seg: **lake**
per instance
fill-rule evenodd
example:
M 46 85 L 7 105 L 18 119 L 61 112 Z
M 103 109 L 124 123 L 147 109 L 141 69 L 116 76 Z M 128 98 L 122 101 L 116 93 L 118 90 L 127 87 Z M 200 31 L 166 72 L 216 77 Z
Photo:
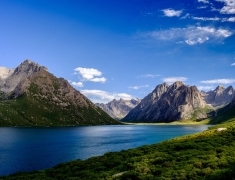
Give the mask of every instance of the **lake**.
M 107 152 L 116 151 L 138 147 L 144 145 L 156 143 L 178 136 L 195 133 L 206 130 L 210 125 L 201 125 L 199 126 L 193 125 L 118 125 L 114 126 L 98 126 L 76 127 L 65 127 L 43 128 L 22 128 L 0 127 L 0 175 L 6 175 L 21 171 L 27 171 L 40 170 L 52 167 L 60 163 L 66 162 L 77 159 L 86 159 L 92 156 L 102 155 Z

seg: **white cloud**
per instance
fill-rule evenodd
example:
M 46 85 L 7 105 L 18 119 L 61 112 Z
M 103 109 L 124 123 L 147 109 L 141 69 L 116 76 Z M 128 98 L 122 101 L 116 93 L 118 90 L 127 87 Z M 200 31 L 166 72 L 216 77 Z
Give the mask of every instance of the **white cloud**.
M 84 86 L 82 82 L 71 82 L 72 85 L 76 87 L 83 87 Z
M 173 40 L 177 42 L 183 42 L 189 45 L 201 44 L 209 40 L 219 40 L 224 39 L 232 35 L 233 33 L 234 32 L 227 29 L 218 28 L 217 30 L 216 28 L 207 26 L 203 27 L 199 26 L 195 27 L 196 26 L 189 26 L 191 27 L 183 28 L 174 28 L 167 30 L 153 31 L 141 34 L 141 38 L 156 40 L 172 41 Z
M 197 38 L 185 40 L 186 43 L 190 45 L 201 44 L 210 39 L 208 38 L 210 37 L 204 37 L 202 38 Z
M 112 93 L 100 90 L 81 90 L 80 92 L 90 99 L 93 103 L 106 103 L 112 101 L 113 99 L 117 99 L 117 100 L 121 98 L 127 100 L 129 100 L 134 98 L 133 96 L 125 93 Z
M 104 83 L 108 80 L 106 78 L 102 77 L 101 78 L 102 74 L 103 73 L 98 70 L 93 68 L 85 68 L 79 67 L 73 70 L 76 71 L 73 73 L 79 75 L 80 81 L 81 82 L 74 82 L 70 81 L 71 84 L 76 87 L 82 87 L 84 86 L 84 82 L 88 81 L 95 82 Z
M 180 10 L 176 11 L 178 10 L 169 9 L 165 9 L 163 10 L 162 10 L 165 16 L 170 17 L 172 17 L 177 16 L 177 17 L 181 15 L 182 11 Z
M 85 68 L 79 67 L 75 69 L 74 68 L 75 74 L 77 74 L 81 75 L 82 79 L 86 81 L 88 81 L 96 77 L 102 76 L 102 72 L 99 71 L 99 70 L 92 68 Z
M 225 5 L 223 7 L 220 11 L 221 14 L 235 14 L 235 0 L 218 0 L 216 1 L 223 2 L 224 2 Z
M 209 4 L 209 1 L 207 0 L 198 0 L 198 2 L 203 2 L 201 3 Z
M 203 91 L 201 90 L 205 91 L 209 91 L 214 89 L 214 86 L 197 86 L 198 90 Z
M 181 82 L 187 81 L 187 78 L 185 77 L 166 77 L 168 78 L 164 78 L 162 79 L 164 83 L 165 82 L 171 84 L 177 81 L 183 81 Z
M 235 79 L 216 79 L 212 80 L 206 80 L 200 81 L 201 83 L 208 84 L 230 84 L 235 82 Z
M 99 82 L 103 83 L 106 82 L 107 79 L 103 77 L 99 78 L 95 78 L 88 80 L 94 82 Z
M 223 17 L 222 22 L 235 22 L 235 17 L 232 17 L 228 18 L 224 18 Z
M 137 76 L 137 78 L 152 78 L 160 76 L 161 75 L 150 74 L 147 74 L 143 75 Z
M 234 63 L 232 64 L 231 65 L 231 66 L 235 66 L 235 63 Z
M 137 90 L 141 88 L 146 88 L 150 86 L 148 85 L 143 85 L 141 86 L 129 86 L 128 88 L 132 89 Z
M 207 21 L 220 21 L 221 19 L 217 17 L 213 18 L 203 17 L 193 17 L 194 20 L 198 20 Z

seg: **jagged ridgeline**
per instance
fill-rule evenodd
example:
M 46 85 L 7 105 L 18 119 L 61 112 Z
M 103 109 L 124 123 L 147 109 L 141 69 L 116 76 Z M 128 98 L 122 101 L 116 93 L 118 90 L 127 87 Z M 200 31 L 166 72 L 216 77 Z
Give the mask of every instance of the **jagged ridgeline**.
M 135 107 L 139 104 L 141 100 L 139 99 L 137 99 L 125 100 L 121 98 L 120 100 L 113 99 L 112 101 L 106 104 L 102 103 L 96 103 L 96 105 L 100 107 L 102 109 L 113 118 L 119 120 L 123 118 Z
M 203 99 L 201 95 L 196 86 L 189 86 L 185 85 L 181 82 L 176 82 L 171 85 L 164 83 L 159 85 L 147 96 L 133 109 L 128 113 L 126 117 L 124 117 L 123 121 L 128 122 L 170 122 L 180 120 L 201 120 L 207 118 L 213 110 L 213 107 L 208 105 Z
M 56 78 L 55 76 L 48 72 L 46 68 L 28 60 L 26 60 L 15 69 L 5 69 L 0 75 L 0 126 L 58 126 L 89 125 L 112 124 L 118 124 L 118 122 L 109 116 L 101 109 L 95 105 L 88 99 L 78 91 L 71 86 L 64 78 Z

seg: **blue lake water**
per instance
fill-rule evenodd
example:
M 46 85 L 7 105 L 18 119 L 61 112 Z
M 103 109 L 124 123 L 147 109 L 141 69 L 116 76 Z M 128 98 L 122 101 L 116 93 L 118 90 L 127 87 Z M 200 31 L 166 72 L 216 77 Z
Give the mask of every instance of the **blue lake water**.
M 26 171 L 39 170 L 52 167 L 60 163 L 66 162 L 77 159 L 86 159 L 92 156 L 102 155 L 103 154 L 110 151 L 118 151 L 137 147 L 144 145 L 156 143 L 178 136 L 199 132 L 205 130 L 210 126 L 206 125 L 194 126 L 186 125 L 183 126 L 177 125 L 119 125 L 117 126 L 100 126 L 78 127 L 67 127 L 45 128 L 14 128 L 4 127 L 0 128 L 0 175 L 6 175 L 21 171 Z

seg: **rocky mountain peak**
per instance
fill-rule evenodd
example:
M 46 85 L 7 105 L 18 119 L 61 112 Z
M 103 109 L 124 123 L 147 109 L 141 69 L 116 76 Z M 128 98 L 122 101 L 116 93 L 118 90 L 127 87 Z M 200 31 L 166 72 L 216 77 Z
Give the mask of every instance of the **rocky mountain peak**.
M 225 89 L 222 85 L 219 85 L 219 87 L 218 85 L 214 91 L 215 92 L 218 94 L 222 93 Z
M 184 86 L 183 82 L 179 81 L 177 81 L 171 85 L 170 86 L 169 88 L 172 90 L 175 90 L 182 86 Z
M 38 64 L 30 60 L 26 60 L 20 64 L 15 70 L 13 74 L 15 74 L 24 73 L 28 75 L 32 75 L 34 73 L 42 70 L 46 70 L 47 72 L 47 68 L 43 66 L 41 66 Z
M 157 86 L 152 93 L 147 96 L 132 110 L 128 114 L 122 121 L 131 121 L 138 122 L 142 121 L 147 122 L 169 122 L 182 119 L 191 119 L 192 117 L 197 119 L 206 118 L 207 114 L 203 112 L 197 114 L 197 110 L 202 109 L 206 106 L 206 104 L 196 86 L 185 86 L 182 82 L 178 81 L 169 86 L 165 83 Z M 157 96 L 157 92 L 161 92 Z
M 118 100 L 114 99 L 110 102 L 106 104 L 102 103 L 96 103 L 96 105 L 105 111 L 110 116 L 116 119 L 121 119 L 127 115 L 131 110 L 139 104 L 141 100 L 139 99 L 123 100 L 125 99 L 121 98 Z
M 215 90 L 207 92 L 208 93 L 202 93 L 202 95 L 207 104 L 211 104 L 213 106 L 223 106 L 231 102 L 231 101 L 235 95 L 235 91 L 233 87 L 231 86 L 229 86 L 226 88 L 220 85 L 221 86 L 217 86 Z
M 30 60 L 26 60 L 20 64 L 17 68 L 15 68 L 13 72 L 8 73 L 8 75 L 4 82 L 5 83 L 0 83 L 0 90 L 6 93 L 9 93 L 13 91 L 20 82 L 22 80 L 40 71 L 45 70 L 47 71 L 47 68 L 36 63 Z
M 235 93 L 235 91 L 233 87 L 232 86 L 228 86 L 225 90 L 229 95 L 231 95 Z

